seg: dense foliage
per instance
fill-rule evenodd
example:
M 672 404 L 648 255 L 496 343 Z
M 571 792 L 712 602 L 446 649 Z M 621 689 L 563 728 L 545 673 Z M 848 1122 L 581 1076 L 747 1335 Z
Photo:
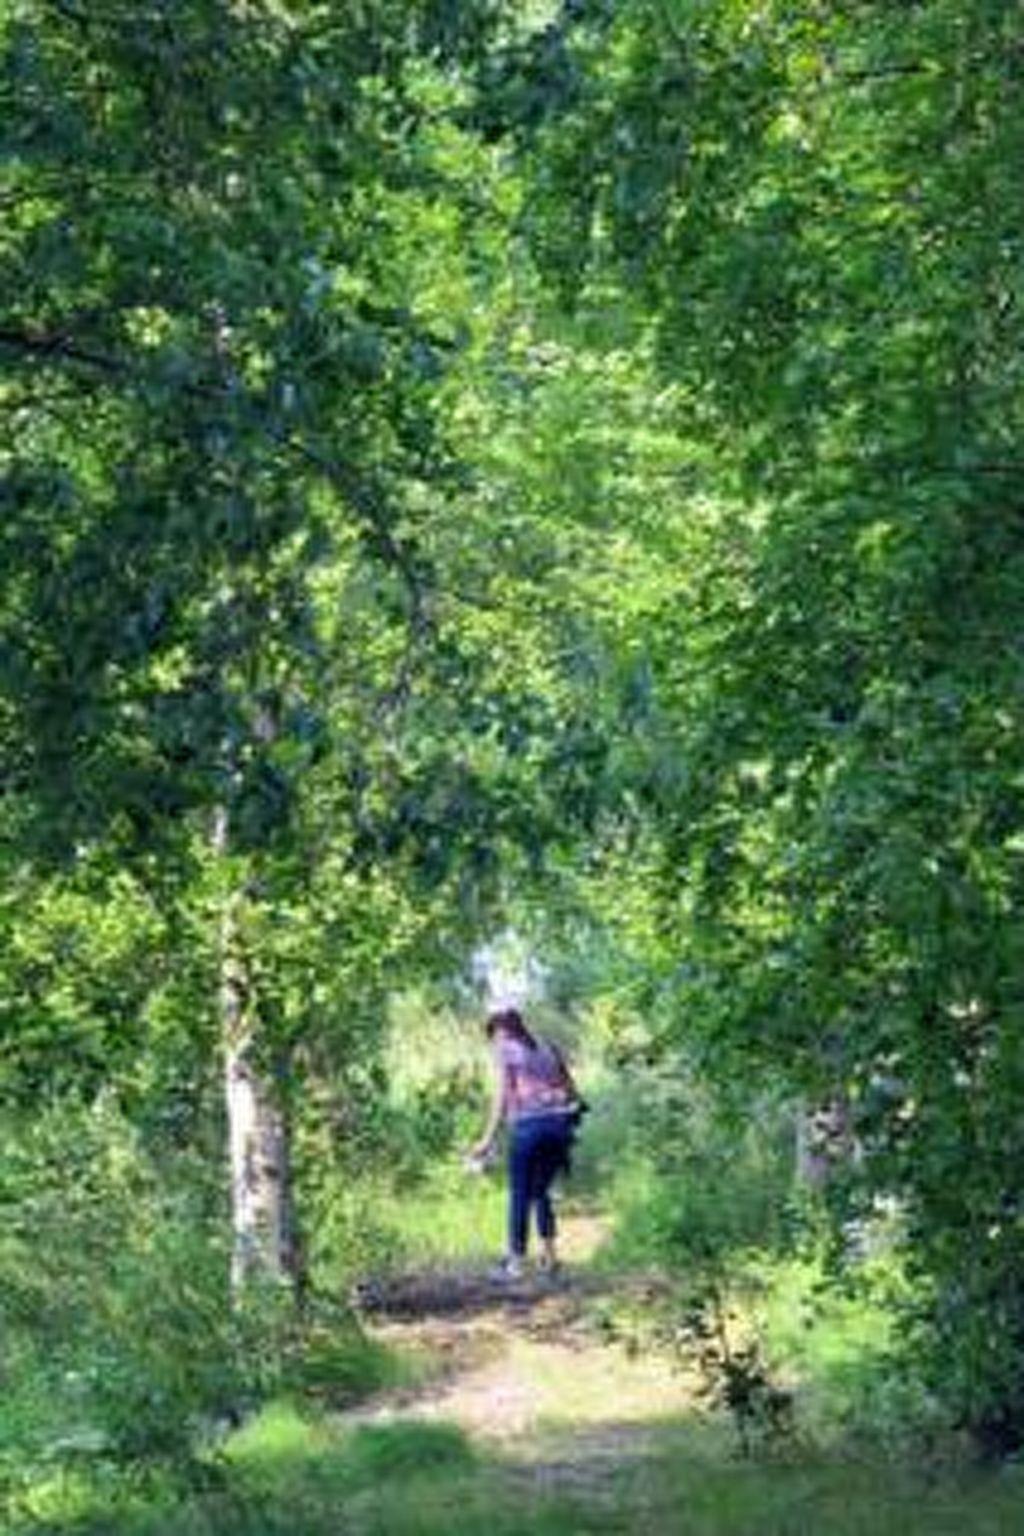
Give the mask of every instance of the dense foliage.
M 1019 16 L 1001 4 L 927 2 L 908 6 L 634 5 L 576 38 L 579 79 L 572 110 L 542 130 L 535 152 L 540 254 L 555 262 L 571 228 L 590 242 L 573 282 L 584 307 L 610 282 L 629 284 L 654 326 L 658 368 L 675 393 L 678 436 L 692 446 L 687 504 L 711 530 L 656 624 L 651 656 L 676 768 L 654 799 L 659 920 L 670 927 L 681 1027 L 746 1071 L 755 1059 L 812 1095 L 845 1099 L 863 1154 L 857 1182 L 866 1194 L 900 1195 L 912 1261 L 926 1282 L 925 1324 L 937 1385 L 985 1437 L 1014 1444 L 1023 1410 L 1019 1097 L 1024 1059 L 1021 1020 L 1022 753 L 1019 618 L 1024 591 L 1024 549 L 1019 508 L 1021 198 L 1012 167 L 1020 160 Z
M 1021 474 L 1021 15 L 998 0 L 826 3 L 660 0 L 525 6 L 386 0 L 359 4 L 10 4 L 1 10 L 0 735 L 4 764 L 0 921 L 0 1073 L 14 1161 L 3 1197 L 17 1214 L 0 1265 L 21 1374 L 63 1362 L 67 1398 L 104 1352 L 78 1306 L 113 1250 L 130 1202 L 72 1168 L 66 1221 L 110 1199 L 108 1243 L 60 1321 L 46 1262 L 29 1282 L 31 1210 L 57 1221 L 60 1159 L 25 1128 L 36 1113 L 53 1139 L 62 1114 L 144 1190 L 154 1240 L 132 1232 L 109 1294 L 131 1297 L 203 1244 L 214 1275 L 229 1211 L 217 1168 L 226 976 L 295 1143 L 300 1222 L 316 1215 L 311 1278 L 340 1283 L 358 1222 L 339 1217 L 346 1185 L 387 1165 L 403 1175 L 447 1151 L 479 1089 L 456 1069 L 388 1101 L 387 996 L 459 975 L 474 945 L 510 920 L 559 952 L 553 981 L 620 1072 L 692 1073 L 734 1107 L 754 1077 L 778 1098 L 839 1105 L 859 1153 L 829 1189 L 839 1222 L 895 1202 L 911 1285 L 904 1329 L 949 1411 L 996 1451 L 1024 1436 L 1024 1217 L 1020 1203 L 1024 869 Z M 241 1351 L 221 1273 L 163 1351 L 184 1361 L 159 1428 L 174 1455 L 189 1413 L 221 1410 L 198 1363 L 212 1335 L 230 1383 Z M 686 1136 L 652 1110 L 653 1218 L 665 1222 Z M 27 1408 L 10 1441 L 49 1444 Z

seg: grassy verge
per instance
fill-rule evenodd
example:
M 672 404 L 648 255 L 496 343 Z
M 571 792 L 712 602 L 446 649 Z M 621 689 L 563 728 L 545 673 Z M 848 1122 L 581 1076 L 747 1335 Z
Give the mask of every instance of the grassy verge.
M 886 1258 L 862 1267 L 855 1287 L 844 1291 L 824 1284 L 821 1266 L 806 1259 L 794 1259 L 762 1267 L 755 1277 L 749 1307 L 754 1326 L 773 1365 L 794 1388 L 802 1430 L 817 1446 L 918 1461 L 925 1455 L 938 1454 L 955 1461 L 967 1452 L 909 1364 L 900 1362 L 891 1300 L 902 1281 Z
M 934 1480 L 891 1468 L 819 1460 L 794 1466 L 737 1465 L 724 1457 L 695 1456 L 685 1425 L 666 1427 L 658 1450 L 597 1483 L 589 1483 L 584 1469 L 559 1493 L 542 1466 L 509 1465 L 482 1456 L 450 1425 L 407 1422 L 342 1429 L 279 1404 L 269 1408 L 229 1442 L 207 1489 L 183 1494 L 155 1486 L 129 1494 L 121 1489 L 105 1500 L 95 1484 L 88 1496 L 67 1486 L 12 1530 L 64 1536 L 300 1536 L 337 1536 L 338 1531 L 372 1536 L 592 1536 L 640 1531 L 649 1536 L 889 1536 L 1017 1536 L 1024 1520 L 1024 1478 L 1019 1473 Z
M 378 1215 L 392 1263 L 405 1266 L 426 1265 L 444 1266 L 492 1260 L 503 1251 L 505 1240 L 505 1184 L 498 1168 L 486 1175 L 469 1175 L 457 1160 L 444 1163 L 431 1177 L 405 1191 L 382 1196 Z

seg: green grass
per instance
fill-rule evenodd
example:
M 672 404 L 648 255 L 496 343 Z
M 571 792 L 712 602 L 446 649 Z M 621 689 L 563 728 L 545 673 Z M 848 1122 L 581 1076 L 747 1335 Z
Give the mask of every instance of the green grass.
M 798 1414 L 804 1433 L 820 1445 L 883 1452 L 890 1459 L 915 1459 L 924 1443 L 944 1441 L 947 1455 L 958 1451 L 954 1435 L 946 1428 L 940 1411 L 909 1366 L 897 1365 L 897 1338 L 891 1300 L 903 1284 L 890 1259 L 882 1258 L 861 1269 L 856 1288 L 847 1292 L 824 1284 L 822 1267 L 813 1261 L 796 1259 L 759 1266 L 754 1279 L 750 1312 L 770 1363 L 796 1390 Z
M 486 1175 L 471 1175 L 454 1159 L 437 1170 L 429 1179 L 410 1188 L 407 1192 L 382 1196 L 377 1216 L 388 1237 L 394 1263 L 404 1266 L 475 1263 L 494 1258 L 504 1249 L 506 1224 L 504 1178 L 499 1166 Z
M 229 1441 L 215 1486 L 175 1498 L 167 1488 L 109 1498 L 66 1489 L 63 1510 L 54 1490 L 35 1518 L 11 1529 L 55 1536 L 356 1536 L 579 1536 L 641 1532 L 648 1536 L 966 1536 L 1018 1536 L 1024 1526 L 1024 1476 L 1017 1472 L 932 1479 L 888 1467 L 823 1460 L 791 1465 L 736 1464 L 723 1455 L 694 1454 L 705 1443 L 684 1424 L 664 1427 L 653 1457 L 625 1466 L 616 1478 L 588 1484 L 582 1469 L 570 1496 L 544 1490 L 543 1479 L 476 1453 L 456 1428 L 442 1423 L 396 1422 L 343 1429 L 280 1404 L 271 1407 Z M 561 1459 L 568 1447 L 560 1440 L 554 1450 Z
M 1019 1536 L 1024 1530 L 1024 1471 L 984 1474 L 950 1463 L 915 1466 L 912 1443 L 902 1433 L 908 1404 L 879 1398 L 890 1331 L 878 1297 L 821 1294 L 818 1267 L 789 1260 L 764 1265 L 743 1289 L 771 1360 L 797 1388 L 801 1434 L 772 1460 L 737 1462 L 730 1431 L 705 1419 L 680 1417 L 678 1399 L 644 1397 L 639 1433 L 624 1433 L 629 1404 L 611 1354 L 521 1339 L 518 1348 L 535 1350 L 558 1379 L 546 1383 L 540 1363 L 535 1381 L 550 1414 L 507 1461 L 492 1442 L 470 1440 L 456 1424 L 414 1419 L 347 1425 L 328 1411 L 365 1388 L 403 1385 L 410 1370 L 349 1330 L 328 1329 L 303 1356 L 292 1399 L 274 1402 L 232 1435 L 204 1465 L 204 1478 L 186 1487 L 156 1474 L 134 1486 L 121 1474 L 61 1472 L 36 1483 L 9 1527 L 10 1536 L 371 1536 L 770 1536 Z M 401 1267 L 474 1263 L 502 1247 L 505 1196 L 502 1178 L 471 1178 L 453 1164 L 404 1194 L 383 1199 L 375 1210 Z M 857 1436 L 858 1414 L 873 1433 Z M 594 1459 L 595 1439 L 606 1454 Z
M 349 1317 L 332 1325 L 329 1319 L 307 1324 L 292 1355 L 280 1370 L 280 1390 L 323 1406 L 344 1407 L 373 1393 L 409 1384 L 411 1380 L 407 1363 L 398 1355 L 366 1334 Z
M 644 1499 L 640 1489 L 635 1502 L 638 1528 L 654 1533 L 685 1532 L 687 1536 L 948 1536 L 1009 1536 L 1024 1529 L 1024 1488 L 1015 1482 L 977 1476 L 937 1481 L 904 1470 L 840 1462 L 771 1467 L 754 1465 L 708 1467 L 707 1463 L 682 1461 L 659 1468 Z M 647 1513 L 638 1517 L 644 1501 Z

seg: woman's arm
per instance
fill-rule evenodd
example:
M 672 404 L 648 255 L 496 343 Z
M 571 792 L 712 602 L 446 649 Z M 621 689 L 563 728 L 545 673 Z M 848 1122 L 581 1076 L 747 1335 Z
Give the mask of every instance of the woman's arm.
M 485 1158 L 491 1150 L 506 1112 L 507 1100 L 507 1069 L 503 1066 L 498 1066 L 496 1073 L 494 1087 L 487 1125 L 480 1139 L 471 1150 L 471 1156 L 477 1158 Z

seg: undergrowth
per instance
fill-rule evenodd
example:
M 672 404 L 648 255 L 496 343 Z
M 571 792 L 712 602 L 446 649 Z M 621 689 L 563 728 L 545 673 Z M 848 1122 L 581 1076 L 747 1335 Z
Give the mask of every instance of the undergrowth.
M 227 1443 L 205 1488 L 185 1492 L 152 1480 L 144 1487 L 61 1484 L 42 1491 L 11 1529 L 11 1536 L 219 1536 L 333 1536 L 342 1530 L 364 1536 L 593 1536 L 640 1531 L 655 1536 L 788 1536 L 963 1536 L 1010 1536 L 1021 1529 L 1021 1476 L 937 1478 L 843 1461 L 807 1460 L 796 1466 L 744 1464 L 688 1454 L 684 1427 L 676 1426 L 641 1463 L 624 1462 L 613 1479 L 588 1480 L 584 1461 L 569 1493 L 555 1493 L 545 1478 L 543 1464 L 511 1464 L 473 1449 L 456 1428 L 444 1424 L 399 1422 L 347 1429 L 279 1403 L 271 1406 Z

